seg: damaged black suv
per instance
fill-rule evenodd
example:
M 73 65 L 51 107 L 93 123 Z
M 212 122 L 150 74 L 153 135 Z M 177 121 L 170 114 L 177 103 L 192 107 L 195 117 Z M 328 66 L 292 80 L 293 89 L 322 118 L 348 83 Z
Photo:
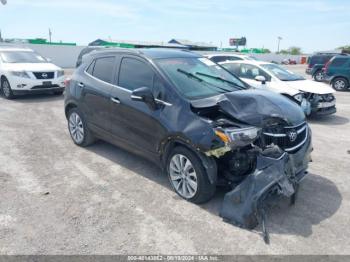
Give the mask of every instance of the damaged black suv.
M 268 91 L 251 89 L 248 85 L 221 67 L 201 56 L 187 51 L 154 49 L 109 49 L 94 52 L 84 57 L 83 62 L 74 73 L 66 90 L 65 109 L 69 131 L 75 144 L 86 147 L 97 139 L 103 139 L 152 160 L 164 169 L 174 190 L 182 197 L 195 203 L 202 203 L 211 199 L 218 185 L 230 186 L 232 190 L 226 194 L 220 215 L 233 223 L 250 228 L 254 227 L 259 221 L 259 208 L 268 196 L 281 194 L 293 197 L 301 180 L 306 174 L 311 150 L 311 132 L 305 120 L 305 115 L 297 104 L 278 94 Z

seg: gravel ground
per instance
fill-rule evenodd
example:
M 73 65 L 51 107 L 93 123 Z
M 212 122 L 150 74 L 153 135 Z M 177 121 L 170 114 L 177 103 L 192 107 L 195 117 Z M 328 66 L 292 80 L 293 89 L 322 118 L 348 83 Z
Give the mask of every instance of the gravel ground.
M 297 204 L 291 208 L 286 200 L 273 208 L 268 221 L 271 234 L 271 245 L 264 245 L 259 228 L 253 231 L 244 230 L 223 222 L 217 214 L 225 191 L 219 190 L 214 200 L 207 204 L 199 206 L 183 201 L 170 189 L 166 176 L 152 164 L 117 147 L 101 142 L 85 149 L 74 145 L 69 136 L 63 111 L 63 97 L 46 95 L 25 97 L 10 101 L 0 98 L 0 186 L 0 254 L 156 254 L 308 254 L 350 254 L 350 231 L 349 227 L 350 207 L 350 181 L 348 173 L 350 169 L 350 92 L 337 93 L 338 112 L 333 116 L 309 120 L 313 133 L 314 152 L 309 175 L 302 184 Z M 303 72 L 305 67 L 293 66 L 292 70 Z

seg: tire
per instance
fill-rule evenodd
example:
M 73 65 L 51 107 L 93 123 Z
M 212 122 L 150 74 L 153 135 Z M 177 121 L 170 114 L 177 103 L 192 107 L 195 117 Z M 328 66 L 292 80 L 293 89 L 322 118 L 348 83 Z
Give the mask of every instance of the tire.
M 178 146 L 173 149 L 168 158 L 166 164 L 166 168 L 169 180 L 175 192 L 181 197 L 191 202 L 198 204 L 204 203 L 210 200 L 214 196 L 216 189 L 216 184 L 211 184 L 209 180 L 207 172 L 200 159 L 195 153 L 188 149 L 182 146 Z
M 85 120 L 82 113 L 76 108 L 74 108 L 68 111 L 68 130 L 72 139 L 75 144 L 82 147 L 86 147 L 94 143 L 95 139 L 93 135 L 89 129 Z
M 323 74 L 322 70 L 318 70 L 318 72 L 317 70 L 313 76 L 313 79 L 318 82 L 322 82 L 324 77 Z
M 54 95 L 61 96 L 62 95 L 64 91 L 54 91 L 54 93 L 53 91 Z
M 10 100 L 11 99 L 15 98 L 15 96 L 13 94 L 10 83 L 9 82 L 7 79 L 8 78 L 3 77 L 1 80 L 1 89 L 3 94 L 5 98 Z
M 347 89 L 349 85 L 348 80 L 342 77 L 338 77 L 336 78 L 332 81 L 332 85 L 333 89 L 335 89 L 337 91 L 343 91 Z

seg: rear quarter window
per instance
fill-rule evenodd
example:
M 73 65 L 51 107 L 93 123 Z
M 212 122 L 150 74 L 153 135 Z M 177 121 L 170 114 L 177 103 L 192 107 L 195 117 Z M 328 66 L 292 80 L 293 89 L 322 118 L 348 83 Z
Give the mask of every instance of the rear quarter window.
M 94 64 L 92 72 L 92 75 L 97 78 L 103 81 L 108 83 L 112 83 L 113 81 L 113 73 L 115 62 L 115 57 L 101 57 L 103 58 L 98 58 L 92 63 L 88 69 L 89 70 L 92 64 L 93 65 Z

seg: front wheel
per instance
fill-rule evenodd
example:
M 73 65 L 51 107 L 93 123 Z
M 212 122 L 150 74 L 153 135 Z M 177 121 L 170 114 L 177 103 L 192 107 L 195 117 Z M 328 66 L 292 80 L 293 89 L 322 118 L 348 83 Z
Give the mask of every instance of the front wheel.
M 1 87 L 3 94 L 6 99 L 13 99 L 14 97 L 10 84 L 6 78 L 3 78 L 1 82 Z
M 319 82 L 323 81 L 324 77 L 323 72 L 320 70 L 318 70 L 314 75 L 313 77 L 315 81 Z
M 332 87 L 336 90 L 339 91 L 343 91 L 347 89 L 348 87 L 348 81 L 344 78 L 340 77 L 335 79 L 334 79 L 332 83 Z
M 194 153 L 188 149 L 180 146 L 175 148 L 171 153 L 168 158 L 167 163 L 167 171 L 170 182 L 173 188 L 178 195 L 183 198 L 194 203 L 198 204 L 206 202 L 210 200 L 213 196 L 215 192 L 216 188 L 216 184 L 211 184 L 207 172 L 202 162 L 198 156 Z
M 68 126 L 69 132 L 74 143 L 80 146 L 84 147 L 88 146 L 93 143 L 95 139 L 93 135 L 89 129 L 82 114 L 77 108 L 72 108 L 68 113 Z

